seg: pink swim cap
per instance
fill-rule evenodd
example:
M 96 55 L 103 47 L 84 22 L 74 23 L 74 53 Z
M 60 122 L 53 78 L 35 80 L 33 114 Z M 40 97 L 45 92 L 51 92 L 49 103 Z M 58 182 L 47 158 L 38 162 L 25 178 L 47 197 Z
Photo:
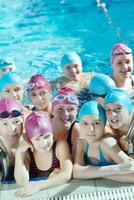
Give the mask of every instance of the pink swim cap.
M 12 99 L 6 98 L 4 98 L 0 100 L 0 120 L 4 119 L 9 118 L 17 117 L 23 114 L 22 106 L 21 105 L 18 101 Z
M 26 135 L 29 140 L 31 140 L 34 136 L 38 136 L 43 135 L 49 132 L 50 133 L 52 133 L 52 126 L 50 120 L 50 119 L 47 113 L 43 112 L 35 111 L 36 112 L 32 112 L 26 119 L 25 125 Z
M 116 44 L 113 48 L 111 52 L 110 58 L 111 62 L 112 64 L 114 60 L 117 55 L 128 54 L 132 54 L 132 49 L 129 48 L 129 47 L 122 43 L 118 43 L 120 44 Z
M 63 87 L 59 88 L 59 89 L 56 95 L 53 99 L 52 104 L 53 107 L 60 104 L 69 104 L 78 106 L 79 102 L 78 103 L 78 99 L 75 93 L 75 91 L 68 87 Z
M 39 74 L 32 76 L 29 82 L 28 83 L 27 91 L 29 92 L 38 90 L 43 89 L 48 90 L 50 93 L 51 89 L 51 86 L 47 79 L 41 75 Z

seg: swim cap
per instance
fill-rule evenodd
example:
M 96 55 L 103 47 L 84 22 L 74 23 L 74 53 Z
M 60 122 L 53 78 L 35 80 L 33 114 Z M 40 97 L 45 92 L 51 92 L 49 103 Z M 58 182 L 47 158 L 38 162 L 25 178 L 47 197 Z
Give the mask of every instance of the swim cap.
M 6 87 L 11 84 L 17 83 L 18 84 L 22 87 L 23 87 L 22 83 L 23 85 L 21 77 L 16 74 L 17 73 L 11 72 L 7 72 L 5 73 L 4 73 L 0 79 L 0 93 L 1 91 L 2 93 L 5 88 Z
M 35 136 L 45 135 L 45 134 L 49 132 L 50 133 L 52 133 L 52 126 L 50 120 L 50 119 L 47 113 L 43 112 L 35 111 L 36 112 L 32 112 L 26 119 L 25 125 L 26 135 L 29 140 L 30 140 Z
M 132 102 L 130 97 L 127 92 L 124 92 L 126 91 L 120 88 L 116 88 L 116 89 L 111 90 L 107 95 L 104 100 L 104 105 L 108 104 L 109 103 L 116 103 L 121 105 L 127 109 L 129 113 L 132 112 Z
M 0 59 L 0 70 L 4 71 L 11 70 L 15 70 L 16 68 L 16 67 L 13 61 L 9 58 L 4 58 L 6 59 Z
M 51 90 L 51 86 L 47 79 L 41 75 L 40 74 L 36 74 L 38 75 L 35 75 L 31 77 L 29 83 L 28 81 L 27 91 L 29 92 L 38 90 L 43 89 L 44 89 L 50 92 Z
M 0 119 L 8 118 L 17 117 L 23 114 L 22 106 L 21 105 L 18 101 L 12 99 L 6 98 L 4 98 L 0 100 Z
M 89 88 L 89 91 L 91 95 L 91 98 L 94 100 L 99 97 L 103 97 L 104 98 L 108 92 L 112 89 L 116 87 L 116 85 L 114 81 L 108 76 L 104 74 L 98 74 L 96 75 L 90 80 L 88 88 Z
M 132 49 L 129 48 L 129 47 L 122 43 L 119 43 L 115 45 L 112 50 L 111 52 L 110 59 L 112 64 L 114 60 L 117 55 L 128 54 L 132 54 Z
M 52 105 L 53 107 L 60 104 L 69 104 L 78 106 L 79 102 L 78 103 L 78 99 L 74 91 L 75 90 L 70 89 L 72 88 L 66 87 L 63 87 L 59 88 L 59 89 L 56 96 L 54 97 L 52 101 Z
M 65 65 L 75 63 L 80 64 L 78 65 L 82 66 L 82 62 L 80 57 L 79 56 L 76 52 L 70 52 L 66 54 L 62 57 L 61 62 L 61 67 L 63 68 Z
M 78 117 L 79 122 L 80 122 L 83 116 L 88 115 L 92 115 L 99 116 L 100 119 L 105 126 L 106 122 L 106 119 L 105 112 L 102 106 L 98 102 L 94 101 L 89 101 L 85 103 L 81 108 L 79 112 Z

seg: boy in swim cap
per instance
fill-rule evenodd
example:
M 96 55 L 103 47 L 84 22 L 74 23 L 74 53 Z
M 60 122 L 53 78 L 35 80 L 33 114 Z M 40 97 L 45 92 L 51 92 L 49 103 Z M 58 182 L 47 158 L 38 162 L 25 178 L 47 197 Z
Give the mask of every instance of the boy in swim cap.
M 70 149 L 70 153 L 72 153 L 72 159 L 74 156 L 75 148 L 76 138 L 80 136 L 79 127 L 79 125 L 77 121 L 76 122 L 76 117 L 78 110 L 78 106 L 79 104 L 78 99 L 74 91 L 71 89 L 67 87 L 60 87 L 55 97 L 53 98 L 52 103 L 52 119 L 51 119 L 53 130 L 54 135 L 54 139 L 59 141 L 60 140 L 66 140 L 68 144 Z
M 23 111 L 21 106 L 19 102 L 15 100 L 5 98 L 0 100 L 0 148 L 2 153 L 2 150 L 5 154 L 5 157 L 1 158 L 0 161 L 0 165 L 2 165 L 4 180 L 14 180 L 14 173 L 15 157 L 15 153 L 18 146 L 20 142 L 20 140 L 22 140 L 21 136 L 23 131 Z
M 113 71 L 113 73 L 112 77 L 115 82 L 115 83 L 117 87 L 121 87 L 125 89 L 130 95 L 131 96 L 133 96 L 134 86 L 134 78 L 132 74 L 133 70 L 133 60 L 132 49 L 131 49 L 127 46 L 125 44 L 119 43 L 114 46 L 111 52 L 110 58 Z
M 80 124 L 81 138 L 78 138 L 77 142 L 76 151 L 76 155 L 73 173 L 74 178 L 87 179 L 97 178 L 101 177 L 118 181 L 129 182 L 134 182 L 130 175 L 128 174 L 134 172 L 134 167 L 132 171 L 129 165 L 125 165 L 125 162 L 130 164 L 133 167 L 134 163 L 130 161 L 128 156 L 119 148 L 115 139 L 111 137 L 107 138 L 104 138 L 106 119 L 105 112 L 102 105 L 95 101 L 91 101 L 84 104 L 80 110 L 78 116 L 79 122 Z
M 30 195 L 41 190 L 56 186 L 65 183 L 71 179 L 72 169 L 72 163 L 70 159 L 69 149 L 67 144 L 65 141 L 53 142 L 53 136 L 51 123 L 48 114 L 44 112 L 38 111 L 34 111 L 27 117 L 25 125 L 26 135 L 28 141 L 24 141 L 17 150 L 16 156 L 15 173 L 15 177 L 17 184 L 23 186 L 26 185 L 26 186 L 16 192 L 16 195 L 20 197 L 25 197 Z M 29 182 L 29 178 L 47 178 L 47 180 L 35 182 L 31 182 L 27 185 L 26 184 Z
M 33 110 L 40 111 L 44 111 L 49 113 L 50 114 L 52 110 L 52 105 L 51 101 L 52 97 L 51 92 L 51 86 L 47 79 L 41 75 L 39 74 L 32 76 L 29 81 L 27 86 L 27 90 L 28 92 L 29 98 L 31 102 L 34 106 Z
M 85 73 L 81 71 L 83 70 L 81 58 L 79 56 L 76 52 L 68 52 L 68 53 L 64 55 L 61 59 L 61 66 L 63 70 L 64 76 L 60 77 L 58 77 L 58 79 L 52 82 L 51 81 L 52 86 L 52 90 L 54 88 L 58 88 L 64 86 L 65 86 L 69 87 L 75 91 L 78 97 L 79 101 L 79 106 L 81 107 L 82 104 L 87 101 L 90 100 L 90 96 L 88 90 L 88 83 L 91 78 L 94 75 L 91 73 Z
M 14 63 L 10 58 L 5 58 L 7 59 L 0 59 L 0 76 L 4 74 L 3 73 L 10 71 L 12 71 L 16 70 L 16 67 Z
M 133 126 L 133 109 L 132 102 L 129 96 L 123 89 L 117 88 L 110 91 L 105 98 L 104 102 L 107 119 L 113 133 L 120 146 L 123 150 L 128 152 L 129 150 L 129 144 L 124 141 L 123 143 L 123 139 L 125 135 L 126 137 L 128 132 Z M 133 139 L 134 135 L 134 130 L 132 129 L 131 138 L 128 139 Z
M 103 106 L 104 106 L 104 99 L 108 92 L 114 88 L 116 87 L 115 82 L 108 76 L 104 74 L 96 74 L 91 80 L 89 83 L 89 89 L 90 95 L 92 100 L 94 100 L 98 102 Z

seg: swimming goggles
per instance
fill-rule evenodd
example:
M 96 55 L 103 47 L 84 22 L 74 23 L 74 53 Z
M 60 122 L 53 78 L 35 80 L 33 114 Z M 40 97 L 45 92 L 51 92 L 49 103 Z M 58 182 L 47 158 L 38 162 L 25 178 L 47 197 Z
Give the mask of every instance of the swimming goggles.
M 13 117 L 17 117 L 23 114 L 21 113 L 23 112 L 21 112 L 17 110 L 14 110 L 10 112 L 6 111 L 5 111 L 1 113 L 0 114 L 0 118 L 4 118 L 2 119 L 7 118 L 10 116 Z
M 68 101 L 68 103 L 77 104 L 78 106 L 78 100 L 76 96 L 72 95 L 67 95 L 61 94 L 56 96 L 55 96 L 53 100 L 54 101 L 58 101 L 56 100 L 61 101 L 63 101 L 67 99 Z
M 112 55 L 117 55 L 126 53 L 124 54 L 131 54 L 132 52 L 132 50 L 130 48 L 126 47 L 125 49 L 119 48 L 117 48 L 113 50 Z
M 43 81 L 39 81 L 35 83 L 29 83 L 28 85 L 28 89 L 32 89 L 36 86 L 39 87 L 48 86 L 46 85 L 48 84 Z

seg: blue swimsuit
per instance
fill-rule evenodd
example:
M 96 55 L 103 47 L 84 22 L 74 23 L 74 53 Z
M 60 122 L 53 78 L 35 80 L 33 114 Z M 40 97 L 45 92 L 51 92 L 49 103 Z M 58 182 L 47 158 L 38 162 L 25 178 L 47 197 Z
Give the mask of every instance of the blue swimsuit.
M 100 161 L 96 162 L 91 161 L 88 155 L 89 144 L 87 144 L 85 145 L 85 149 L 84 160 L 86 165 L 99 166 L 105 166 L 115 164 L 112 162 L 110 162 L 106 160 L 101 150 L 100 145 L 99 148 L 99 157 Z

